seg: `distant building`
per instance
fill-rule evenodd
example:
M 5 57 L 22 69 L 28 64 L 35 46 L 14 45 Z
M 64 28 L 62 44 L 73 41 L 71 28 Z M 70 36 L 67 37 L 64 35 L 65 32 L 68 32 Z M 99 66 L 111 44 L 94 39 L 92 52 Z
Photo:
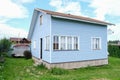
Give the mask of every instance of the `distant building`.
M 12 38 L 14 37 L 10 38 L 10 41 L 14 43 L 14 44 L 21 43 L 19 44 L 27 43 L 27 44 L 31 43 L 31 41 L 25 38 Z
M 28 44 L 15 44 L 13 47 L 13 52 L 12 53 L 16 56 L 25 56 L 23 54 L 25 50 L 29 50 L 30 52 L 30 45 Z
M 118 45 L 120 45 L 120 41 L 118 41 Z
M 23 39 L 21 38 L 10 38 L 10 41 L 14 43 L 16 43 L 14 44 L 21 42 L 19 41 Z
M 23 54 L 25 50 L 30 50 L 30 45 L 31 41 L 25 38 L 10 38 L 10 41 L 14 44 L 12 46 L 13 50 L 12 54 L 14 54 L 16 56 L 25 56 Z

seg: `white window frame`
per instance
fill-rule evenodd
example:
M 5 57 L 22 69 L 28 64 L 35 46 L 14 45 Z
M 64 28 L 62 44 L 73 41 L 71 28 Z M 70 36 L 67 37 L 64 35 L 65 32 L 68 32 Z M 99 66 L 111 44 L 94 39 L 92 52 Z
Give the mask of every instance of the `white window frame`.
M 79 44 L 79 37 L 75 36 L 73 38 L 73 50 L 77 50 L 81 49 L 79 47 L 80 42 Z M 77 37 L 77 42 L 76 42 L 78 47 L 77 48 L 77 49 L 74 48 L 74 43 L 75 45 L 74 41 L 75 43 L 74 38 Z
M 53 50 L 59 50 L 59 46 L 60 44 L 59 40 L 59 36 L 57 36 L 56 35 L 54 36 L 53 37 Z M 54 49 L 54 44 L 57 43 L 58 45 L 58 49 Z M 58 37 L 58 41 L 54 40 L 54 39 L 55 36 L 57 37 Z M 54 42 L 55 41 L 57 42 Z
M 59 46 L 58 44 L 59 49 L 54 49 L 54 45 L 53 46 L 53 50 L 62 50 L 75 51 L 79 50 L 79 37 L 77 36 L 66 36 L 62 35 L 64 36 L 55 35 L 56 36 L 57 36 L 59 40 L 58 41 Z M 65 45 L 64 49 L 61 49 L 61 37 L 65 37 Z M 72 43 L 71 41 L 72 45 L 72 48 L 70 49 L 68 49 L 68 37 L 71 37 L 72 39 Z M 74 49 L 74 37 L 77 37 L 78 41 L 77 40 L 78 46 L 78 48 L 76 49 Z M 53 41 L 53 45 L 54 44 L 54 40 Z M 54 37 L 53 35 L 53 39 L 55 38 Z
M 44 24 L 43 23 L 43 15 L 40 15 L 40 25 Z
M 36 40 L 34 40 L 33 43 L 33 49 L 36 49 Z
M 46 44 L 45 50 L 50 50 L 50 36 L 46 36 L 45 39 L 46 43 L 45 46 Z
M 73 40 L 72 36 L 67 36 L 66 39 L 67 37 L 67 41 L 68 43 L 65 44 L 67 44 L 67 48 L 66 49 L 68 50 L 73 50 Z M 69 46 L 72 48 L 68 49 L 68 44 L 69 43 L 68 39 L 69 38 L 71 38 L 71 41 L 69 45 L 71 45 Z
M 94 50 L 101 50 L 102 49 L 101 44 L 102 46 L 101 41 L 101 37 L 95 37 L 91 37 L 91 49 Z M 99 40 L 99 48 L 97 49 L 93 48 L 93 43 L 94 45 L 93 39 L 97 39 L 98 38 Z
M 60 50 L 66 50 L 66 36 L 61 36 L 60 41 L 61 41 L 60 46 L 61 44 Z

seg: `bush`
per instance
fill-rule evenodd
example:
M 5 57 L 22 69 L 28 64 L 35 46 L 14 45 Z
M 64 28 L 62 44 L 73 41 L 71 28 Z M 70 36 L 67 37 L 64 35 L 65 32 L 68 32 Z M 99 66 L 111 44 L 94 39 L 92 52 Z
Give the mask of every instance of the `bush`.
M 120 58 L 120 47 L 115 45 L 108 45 L 108 48 L 109 56 L 116 57 Z
M 68 71 L 64 69 L 58 68 L 53 68 L 49 71 L 53 74 L 56 75 L 60 75 L 68 73 Z
M 1 39 L 0 42 L 0 56 L 4 54 L 1 53 L 5 52 L 8 52 L 11 48 L 11 43 L 8 39 L 4 38 L 5 39 Z
M 32 55 L 30 51 L 26 50 L 27 51 L 23 51 L 25 52 L 23 53 L 25 58 L 27 59 L 31 59 L 32 57 Z
M 12 57 L 15 58 L 15 54 L 11 54 Z

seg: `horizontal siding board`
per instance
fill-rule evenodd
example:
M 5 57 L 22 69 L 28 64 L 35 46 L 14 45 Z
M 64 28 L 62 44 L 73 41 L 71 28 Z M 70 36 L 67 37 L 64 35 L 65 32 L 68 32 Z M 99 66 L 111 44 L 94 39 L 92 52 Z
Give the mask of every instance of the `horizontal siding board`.
M 52 51 L 51 57 L 52 61 L 52 63 L 61 62 L 78 61 L 87 60 L 98 59 L 107 58 L 107 42 L 106 44 L 107 40 L 107 27 L 105 26 L 99 25 L 89 24 L 81 22 L 69 20 L 64 19 L 52 18 L 52 36 L 56 35 L 65 36 L 78 36 L 80 37 L 79 42 L 80 50 L 78 51 Z M 102 41 L 102 49 L 100 50 L 96 50 L 96 51 L 91 50 L 91 37 L 101 37 Z

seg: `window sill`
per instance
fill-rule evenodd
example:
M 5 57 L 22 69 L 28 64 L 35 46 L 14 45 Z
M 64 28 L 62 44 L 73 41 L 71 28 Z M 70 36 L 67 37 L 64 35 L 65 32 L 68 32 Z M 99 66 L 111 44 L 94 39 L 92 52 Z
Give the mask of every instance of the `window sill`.
M 91 49 L 94 50 L 102 50 L 100 49 Z
M 78 50 L 52 50 L 55 51 L 80 51 Z

